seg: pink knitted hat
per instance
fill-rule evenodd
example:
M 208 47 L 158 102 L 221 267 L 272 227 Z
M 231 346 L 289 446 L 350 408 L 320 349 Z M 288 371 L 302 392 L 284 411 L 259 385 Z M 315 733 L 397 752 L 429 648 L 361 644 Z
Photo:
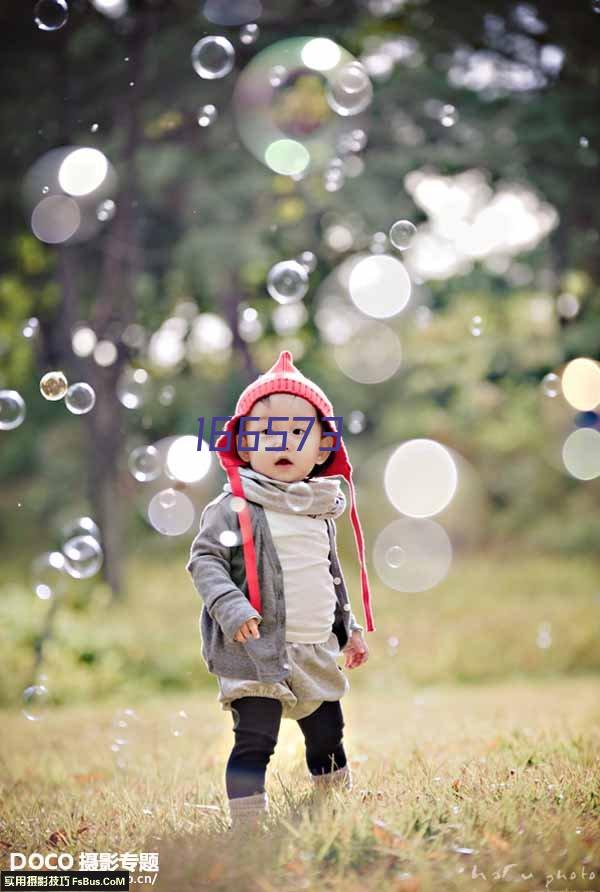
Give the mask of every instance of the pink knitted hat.
M 291 351 L 283 350 L 272 367 L 244 389 L 238 400 L 234 416 L 227 421 L 223 432 L 216 442 L 216 450 L 220 463 L 228 478 L 232 494 L 244 499 L 244 494 L 238 468 L 250 464 L 241 459 L 235 445 L 240 417 L 249 415 L 255 402 L 268 395 L 279 392 L 287 392 L 304 398 L 325 416 L 334 416 L 332 404 L 319 386 L 305 376 L 294 366 Z M 338 450 L 329 454 L 334 458 L 315 468 L 314 476 L 343 476 L 348 484 L 351 492 L 351 518 L 361 571 L 362 600 L 367 632 L 375 630 L 372 613 L 369 584 L 367 575 L 363 534 L 357 511 L 352 469 L 343 440 L 340 434 Z M 243 551 L 251 605 L 260 613 L 262 601 L 259 589 L 255 550 L 249 509 L 246 503 L 238 515 L 242 536 Z M 334 422 L 324 421 L 324 426 L 335 432 Z M 229 449 L 225 449 L 229 431 L 231 431 Z

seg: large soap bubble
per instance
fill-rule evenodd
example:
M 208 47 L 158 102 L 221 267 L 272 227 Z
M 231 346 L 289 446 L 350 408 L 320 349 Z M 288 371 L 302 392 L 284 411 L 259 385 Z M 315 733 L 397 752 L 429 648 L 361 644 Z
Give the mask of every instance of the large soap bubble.
M 23 198 L 26 216 L 33 233 L 39 240 L 49 244 L 72 244 L 87 240 L 98 234 L 105 225 L 110 225 L 116 206 L 112 198 L 117 190 L 117 175 L 111 163 L 101 151 L 91 147 L 62 146 L 50 150 L 39 157 L 28 170 L 23 181 Z
M 359 75 L 352 77 L 348 66 L 361 66 L 347 50 L 328 38 L 298 37 L 277 42 L 256 55 L 238 76 L 233 99 L 234 112 L 241 141 L 259 160 L 276 173 L 290 176 L 303 174 L 310 169 L 323 169 L 334 156 L 341 135 L 356 127 L 352 104 L 358 109 L 358 97 L 352 90 L 344 92 L 342 85 L 356 87 Z M 363 93 L 369 89 L 364 85 L 358 91 L 363 102 Z M 332 102 L 331 96 L 337 97 L 339 103 Z
M 25 418 L 26 412 L 26 408 L 25 403 L 21 395 L 16 390 L 0 390 L 0 430 L 10 430 L 19 426 Z

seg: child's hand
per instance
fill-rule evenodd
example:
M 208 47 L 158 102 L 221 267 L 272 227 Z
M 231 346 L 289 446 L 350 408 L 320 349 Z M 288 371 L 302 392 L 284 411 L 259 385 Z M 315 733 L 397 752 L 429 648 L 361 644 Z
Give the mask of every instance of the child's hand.
M 369 650 L 360 630 L 355 630 L 352 634 L 348 642 L 342 651 L 346 656 L 346 660 L 344 668 L 353 669 L 365 663 L 368 659 Z
M 234 636 L 234 640 L 238 641 L 242 643 L 252 637 L 257 639 L 261 637 L 258 628 L 259 619 L 252 617 L 241 626 Z

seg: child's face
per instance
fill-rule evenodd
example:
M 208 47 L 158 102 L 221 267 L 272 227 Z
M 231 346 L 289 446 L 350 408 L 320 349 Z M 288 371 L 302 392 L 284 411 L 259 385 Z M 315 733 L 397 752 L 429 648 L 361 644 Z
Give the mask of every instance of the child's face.
M 258 438 L 254 435 L 250 438 L 244 435 L 241 439 L 243 447 L 251 446 L 257 440 L 257 450 L 238 449 L 239 455 L 245 461 L 249 461 L 253 469 L 274 479 L 289 482 L 294 482 L 306 478 L 316 464 L 323 464 L 330 455 L 330 451 L 320 451 L 321 446 L 330 448 L 335 444 L 332 435 L 322 436 L 321 424 L 317 419 L 317 414 L 313 405 L 301 397 L 285 393 L 276 393 L 255 403 L 248 415 L 258 416 L 260 420 L 247 420 L 245 430 L 261 432 Z M 282 442 L 281 435 L 267 436 L 266 431 L 269 417 L 284 416 L 285 420 L 271 420 L 272 431 L 287 431 L 285 448 L 280 449 Z M 294 416 L 307 416 L 315 419 L 307 437 L 308 421 L 294 420 Z M 301 449 L 297 448 L 305 436 L 306 438 Z M 273 451 L 267 451 L 265 447 L 271 447 Z M 287 458 L 288 463 L 281 462 Z

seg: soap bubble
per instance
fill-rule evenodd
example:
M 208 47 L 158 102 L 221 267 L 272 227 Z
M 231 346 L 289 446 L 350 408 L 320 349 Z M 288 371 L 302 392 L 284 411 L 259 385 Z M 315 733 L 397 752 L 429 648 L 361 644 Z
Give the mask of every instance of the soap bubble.
M 299 37 L 279 41 L 256 54 L 239 75 L 234 89 L 233 104 L 235 119 L 242 142 L 257 159 L 275 172 L 286 176 L 301 177 L 310 169 L 322 170 L 334 155 L 341 135 L 352 126 L 342 115 L 334 113 L 326 94 L 332 83 L 335 92 L 337 71 L 355 60 L 344 48 L 328 38 Z
M 38 721 L 44 718 L 46 713 L 48 698 L 48 690 L 43 684 L 34 684 L 25 689 L 22 696 L 23 703 L 22 714 L 30 721 Z
M 189 717 L 183 708 L 169 715 L 169 723 L 171 734 L 176 737 L 182 736 L 189 727 Z
M 31 317 L 23 327 L 22 333 L 25 338 L 30 339 L 36 337 L 39 332 L 39 320 L 35 317 Z
M 95 406 L 96 396 L 94 390 L 87 382 L 76 382 L 68 388 L 65 398 L 65 403 L 70 412 L 77 415 L 85 414 L 90 411 Z
M 327 91 L 327 100 L 331 108 L 340 115 L 345 116 L 355 115 L 365 110 L 371 102 L 373 97 L 373 88 L 367 72 L 363 65 L 357 61 L 351 61 L 337 69 L 335 73 L 330 79 Z
M 47 31 L 54 31 L 59 29 L 66 24 L 68 17 L 68 7 L 65 0 L 38 0 L 34 8 L 34 19 L 35 23 L 40 30 Z
M 112 731 L 113 737 L 110 747 L 116 769 L 127 771 L 131 766 L 132 750 L 139 744 L 140 722 L 137 713 L 130 708 L 116 710 L 112 722 Z
M 189 530 L 194 520 L 195 513 L 193 504 L 187 495 L 172 488 L 168 488 L 156 494 L 152 499 L 148 507 L 148 520 L 155 530 L 163 535 L 174 536 L 182 535 Z
M 291 510 L 297 513 L 304 512 L 309 508 L 313 500 L 313 492 L 310 485 L 303 481 L 299 481 L 290 484 L 285 491 L 285 499 L 287 504 Z
M 67 379 L 63 372 L 54 370 L 46 373 L 40 380 L 40 391 L 47 400 L 54 401 L 61 399 L 65 396 L 68 388 L 68 384 Z
M 349 276 L 348 289 L 350 297 L 355 306 L 365 315 L 378 318 L 388 318 L 401 312 L 408 304 L 411 294 L 411 281 L 403 264 L 395 257 L 383 253 L 361 259 L 355 264 Z
M 270 295 L 281 304 L 292 303 L 302 299 L 308 290 L 309 284 L 307 268 L 294 260 L 279 262 L 273 266 L 269 272 L 267 280 L 267 288 Z
M 24 400 L 18 392 L 13 390 L 0 390 L 0 430 L 10 430 L 19 426 L 25 418 L 26 412 L 26 408 Z
M 309 274 L 314 271 L 317 265 L 317 258 L 313 252 L 309 251 L 304 251 L 296 258 L 296 262 L 297 262 L 306 269 Z
M 89 578 L 97 573 L 103 562 L 103 551 L 97 540 L 90 535 L 80 535 L 68 540 L 63 547 L 63 552 L 65 556 L 65 568 L 69 575 L 76 579 Z
M 68 581 L 64 555 L 59 551 L 46 552 L 35 557 L 32 562 L 30 571 L 31 585 L 34 592 L 40 600 L 50 600 L 51 598 L 62 597 L 66 592 Z
M 211 104 L 207 104 L 201 108 L 198 114 L 198 124 L 202 127 L 209 127 L 217 118 L 217 111 L 215 106 Z
M 217 79 L 225 77 L 233 68 L 235 57 L 235 52 L 231 43 L 227 38 L 220 36 L 207 36 L 198 41 L 194 46 L 191 54 L 192 64 L 197 74 L 204 79 Z
M 381 531 L 376 540 L 373 549 L 373 562 L 380 579 L 388 586 L 398 591 L 407 592 L 419 592 L 429 590 L 441 582 L 446 576 L 450 568 L 452 557 L 452 548 L 448 535 L 441 525 L 430 519 L 401 518 L 392 522 Z
M 113 197 L 117 188 L 117 174 L 105 155 L 93 147 L 65 145 L 45 152 L 29 167 L 22 184 L 25 212 L 32 231 L 39 240 L 49 244 L 76 243 L 88 240 L 98 234 L 105 218 L 110 218 L 114 204 Z
M 152 386 L 151 378 L 146 370 L 142 368 L 136 368 L 128 367 L 124 369 L 119 378 L 116 387 L 117 397 L 124 407 L 131 410 L 139 408 L 145 404 L 151 396 Z
M 274 65 L 269 74 L 269 82 L 271 86 L 276 87 L 280 86 L 284 82 L 287 75 L 287 69 L 282 65 Z
M 542 390 L 545 395 L 552 398 L 556 397 L 560 393 L 561 387 L 561 379 L 556 373 L 548 373 L 543 377 L 541 384 Z
M 254 24 L 248 24 L 240 29 L 240 42 L 246 45 L 250 45 L 256 41 L 260 32 L 258 25 Z
M 116 203 L 111 199 L 106 199 L 99 204 L 97 208 L 96 215 L 99 221 L 104 222 L 112 219 L 116 212 Z
M 391 546 L 385 554 L 385 559 L 388 565 L 393 568 L 398 568 L 407 560 L 407 556 L 404 550 L 399 546 Z
M 389 232 L 389 237 L 392 244 L 399 250 L 405 250 L 409 247 L 413 237 L 416 233 L 416 228 L 414 224 L 407 220 L 399 220 L 392 225 Z
M 101 537 L 99 527 L 90 516 L 83 516 L 74 519 L 64 524 L 61 530 L 61 541 L 64 543 L 77 536 L 81 536 L 88 535 L 99 541 Z
M 417 438 L 405 442 L 396 449 L 387 461 L 384 474 L 384 488 L 386 496 L 398 511 L 411 517 L 429 517 L 443 511 L 453 499 L 458 485 L 458 473 L 456 465 L 449 451 L 441 444 L 434 440 L 423 438 Z
M 161 459 L 158 451 L 153 445 L 137 447 L 130 453 L 128 463 L 129 469 L 133 477 L 140 482 L 148 482 L 157 478 L 161 473 Z

